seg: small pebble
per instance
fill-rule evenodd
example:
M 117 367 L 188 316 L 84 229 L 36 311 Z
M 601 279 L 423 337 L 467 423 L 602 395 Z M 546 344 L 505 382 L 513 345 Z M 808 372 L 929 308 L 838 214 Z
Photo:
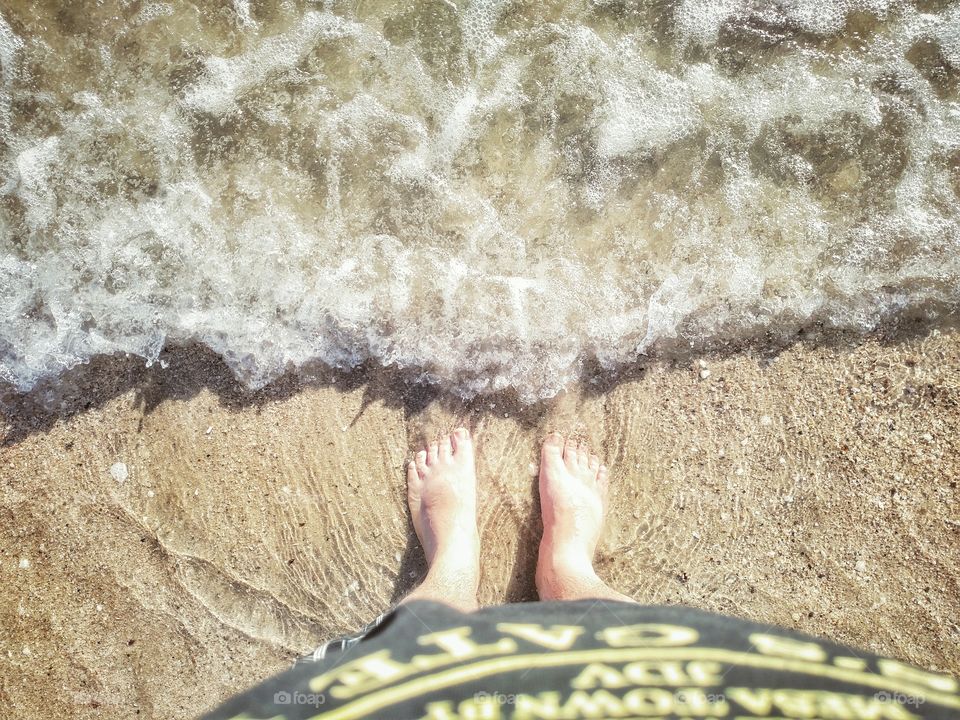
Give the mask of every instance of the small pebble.
M 699 373 L 699 377 L 703 380 L 704 380 L 708 379 L 711 375 L 711 371 L 708 369 L 702 369 Z
M 929 433 L 925 433 L 921 436 L 923 440 L 928 443 L 933 441 L 933 436 Z
M 704 359 L 700 359 L 698 362 L 700 368 L 702 369 L 706 369 L 707 367 L 707 363 Z
M 22 569 L 28 569 L 31 565 L 29 559 L 25 558 L 21 558 L 19 562 L 19 568 Z
M 205 435 L 209 435 L 212 433 L 213 429 L 213 427 L 209 425 L 205 432 Z
M 867 568 L 866 562 L 863 560 L 858 560 L 855 565 L 855 570 L 858 572 L 865 572 Z
M 26 656 L 28 656 L 32 655 L 32 652 L 29 647 L 25 646 L 24 646 L 22 650 L 22 654 Z
M 763 415 L 760 419 L 760 425 L 763 426 L 770 426 L 773 422 L 771 418 L 767 415 Z
M 109 471 L 111 475 L 117 482 L 122 483 L 128 479 L 129 475 L 128 469 L 125 463 L 121 462 L 116 462 L 111 466 Z

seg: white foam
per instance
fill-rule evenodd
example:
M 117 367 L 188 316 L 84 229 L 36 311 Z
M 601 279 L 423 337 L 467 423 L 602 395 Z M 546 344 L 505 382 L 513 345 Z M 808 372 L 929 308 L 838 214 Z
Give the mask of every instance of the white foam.
M 368 16 L 281 7 L 254 22 L 248 3 L 236 1 L 221 33 L 213 16 L 201 39 L 188 35 L 197 20 L 178 4 L 160 21 L 78 28 L 102 65 L 84 67 L 57 38 L 17 39 L 0 23 L 5 109 L 16 92 L 31 114 L 13 118 L 2 164 L 0 224 L 0 378 L 22 390 L 102 353 L 133 353 L 152 363 L 166 344 L 200 342 L 219 353 L 251 388 L 315 361 L 347 368 L 371 360 L 466 395 L 512 388 L 528 401 L 554 394 L 595 362 L 610 369 L 665 350 L 696 349 L 718 342 L 788 337 L 811 323 L 862 333 L 900 312 L 920 313 L 960 300 L 960 229 L 956 175 L 948 160 L 960 151 L 960 112 L 906 56 L 922 38 L 934 38 L 950 63 L 957 50 L 957 9 L 925 14 L 883 2 L 779 3 L 762 7 L 764 33 L 784 39 L 774 52 L 732 32 L 716 47 L 726 22 L 741 28 L 756 3 L 688 1 L 679 4 L 664 35 L 630 12 L 605 25 L 619 5 L 512 6 L 499 2 L 383 9 Z M 878 26 L 851 45 L 835 37 L 854 11 L 874 14 Z M 65 48 L 55 70 L 26 77 L 22 68 L 44 67 L 53 46 Z M 139 55 L 125 55 L 114 39 L 125 32 Z M 179 64 L 141 69 L 160 56 Z
M 26 207 L 26 221 L 30 229 L 35 231 L 43 228 L 53 221 L 57 206 L 54 185 L 49 181 L 58 159 L 59 137 L 50 136 L 38 144 L 24 150 L 18 154 L 15 161 L 18 177 L 15 182 L 14 190 Z
M 0 129 L 7 133 L 9 129 L 11 102 L 11 91 L 17 72 L 18 58 L 23 46 L 22 40 L 17 36 L 4 18 L 0 14 L 0 81 L 3 85 L 0 89 Z
M 229 58 L 212 56 L 205 59 L 205 75 L 184 94 L 184 102 L 189 108 L 219 114 L 232 110 L 239 96 L 267 79 L 290 71 L 303 56 L 319 42 L 354 36 L 360 32 L 360 27 L 327 12 L 308 11 L 296 25 L 284 34 L 269 37 L 248 52 Z

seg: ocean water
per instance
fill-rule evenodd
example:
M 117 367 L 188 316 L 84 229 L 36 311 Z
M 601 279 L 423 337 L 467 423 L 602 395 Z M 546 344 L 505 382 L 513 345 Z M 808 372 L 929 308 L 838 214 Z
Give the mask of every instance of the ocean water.
M 258 388 L 289 369 L 320 363 L 347 368 L 372 360 L 467 396 L 512 389 L 526 400 L 549 397 L 593 367 L 614 369 L 663 352 L 697 351 L 725 343 L 780 341 L 811 325 L 861 334 L 903 314 L 929 319 L 953 311 L 960 297 L 960 2 L 929 0 L 549 0 L 109 1 L 0 0 L 0 379 L 23 391 L 101 353 L 134 353 L 152 364 L 166 344 L 201 342 L 220 354 L 244 383 Z

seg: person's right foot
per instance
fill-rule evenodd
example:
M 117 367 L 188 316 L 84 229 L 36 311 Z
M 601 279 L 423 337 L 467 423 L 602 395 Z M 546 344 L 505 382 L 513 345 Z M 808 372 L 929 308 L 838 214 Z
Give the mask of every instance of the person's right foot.
M 464 579 L 473 587 L 474 596 L 479 576 L 479 537 L 477 525 L 477 485 L 473 444 L 468 431 L 460 427 L 453 433 L 431 443 L 407 465 L 408 501 L 415 530 L 424 550 L 429 565 L 432 569 Z
M 536 577 L 536 583 L 541 599 L 571 599 L 600 594 L 595 587 L 599 581 L 593 569 L 593 559 L 603 526 L 608 486 L 607 469 L 586 445 L 553 433 L 543 442 L 539 480 L 539 488 L 544 531 L 540 546 Z

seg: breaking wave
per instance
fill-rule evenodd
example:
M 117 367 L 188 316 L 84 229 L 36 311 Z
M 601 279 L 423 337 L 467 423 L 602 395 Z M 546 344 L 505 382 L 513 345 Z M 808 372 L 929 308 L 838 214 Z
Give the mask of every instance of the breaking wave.
M 860 333 L 904 312 L 927 314 L 960 301 L 960 4 L 933 0 L 682 0 L 652 4 L 612 0 L 536 2 L 433 0 L 406 2 L 61 3 L 50 0 L 0 9 L 0 379 L 22 391 L 100 353 L 134 353 L 153 363 L 167 343 L 201 342 L 219 353 L 246 384 L 258 388 L 286 370 L 314 362 L 347 368 L 369 361 L 403 369 L 467 396 L 511 388 L 528 400 L 550 396 L 594 365 L 613 369 L 662 350 L 787 335 L 812 324 Z

